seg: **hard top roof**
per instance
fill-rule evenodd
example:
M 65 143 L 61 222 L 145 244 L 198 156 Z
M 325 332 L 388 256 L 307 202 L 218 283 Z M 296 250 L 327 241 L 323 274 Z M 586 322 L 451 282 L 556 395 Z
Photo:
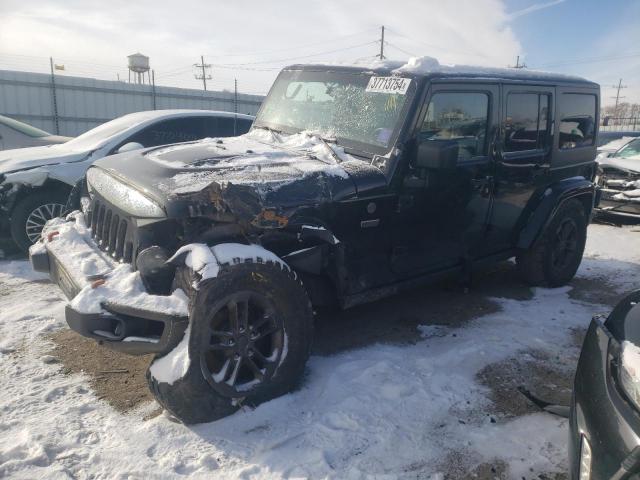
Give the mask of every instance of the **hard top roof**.
M 290 70 L 306 70 L 356 72 L 372 72 L 376 74 L 385 76 L 396 75 L 408 77 L 443 78 L 481 78 L 530 82 L 577 84 L 593 87 L 600 87 L 597 83 L 585 79 L 581 77 L 526 69 L 502 68 L 462 65 L 442 65 L 435 59 L 431 57 L 422 57 L 420 58 L 411 58 L 408 62 L 384 60 L 365 64 L 298 64 L 284 68 Z

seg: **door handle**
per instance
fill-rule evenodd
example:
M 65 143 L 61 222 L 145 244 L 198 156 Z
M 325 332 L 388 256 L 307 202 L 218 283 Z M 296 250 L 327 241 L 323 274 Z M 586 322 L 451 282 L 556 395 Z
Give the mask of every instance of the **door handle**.
M 479 192 L 482 197 L 488 197 L 491 193 L 492 188 L 493 184 L 493 176 L 487 176 L 481 179 L 472 179 L 471 182 L 474 189 Z

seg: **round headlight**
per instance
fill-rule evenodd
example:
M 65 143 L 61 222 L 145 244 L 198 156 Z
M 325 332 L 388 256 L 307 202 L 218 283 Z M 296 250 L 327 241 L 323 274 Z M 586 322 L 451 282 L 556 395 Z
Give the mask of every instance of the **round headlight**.
M 154 201 L 139 191 L 124 183 L 98 168 L 93 167 L 87 171 L 87 182 L 89 191 L 95 192 L 112 204 L 118 208 L 136 217 L 153 218 L 161 218 L 165 216 L 163 209 Z

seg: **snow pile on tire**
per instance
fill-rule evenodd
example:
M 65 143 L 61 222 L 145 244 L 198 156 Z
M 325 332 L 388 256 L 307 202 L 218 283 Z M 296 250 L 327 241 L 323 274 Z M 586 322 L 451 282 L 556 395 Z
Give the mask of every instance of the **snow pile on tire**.
M 149 368 L 151 375 L 159 382 L 165 383 L 172 385 L 178 380 L 185 376 L 190 365 L 190 360 L 188 352 L 191 326 L 189 325 L 186 329 L 183 338 L 171 352 L 164 356 L 155 360 Z

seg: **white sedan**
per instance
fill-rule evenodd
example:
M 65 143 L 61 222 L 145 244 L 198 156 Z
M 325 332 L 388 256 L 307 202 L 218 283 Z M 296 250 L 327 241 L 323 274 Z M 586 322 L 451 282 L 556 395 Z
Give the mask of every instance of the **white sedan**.
M 72 187 L 83 177 L 86 170 L 94 161 L 106 156 L 138 149 L 197 140 L 208 137 L 225 137 L 241 135 L 250 129 L 254 117 L 226 112 L 195 110 L 159 110 L 132 113 L 103 124 L 63 144 L 0 151 L 0 231 L 10 230 L 13 240 L 24 251 L 39 238 L 43 225 L 50 219 L 61 215 Z

